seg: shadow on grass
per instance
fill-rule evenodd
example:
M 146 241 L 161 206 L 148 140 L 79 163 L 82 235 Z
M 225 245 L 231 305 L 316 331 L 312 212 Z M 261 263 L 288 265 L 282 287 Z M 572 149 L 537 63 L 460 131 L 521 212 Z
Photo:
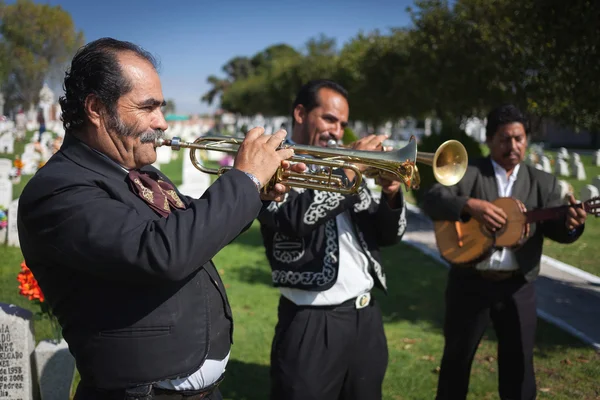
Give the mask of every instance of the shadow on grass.
M 374 294 L 380 304 L 385 322 L 407 321 L 414 324 L 418 324 L 427 330 L 438 334 L 442 334 L 444 313 L 444 295 L 447 277 L 447 269 L 436 261 L 417 250 L 405 244 L 400 244 L 382 249 L 382 264 L 385 268 L 387 278 L 388 294 L 375 289 Z M 544 353 L 560 347 L 581 348 L 589 348 L 587 344 L 554 326 L 540 319 L 538 323 L 537 338 L 537 347 L 542 357 Z M 262 263 L 232 271 L 241 282 L 271 286 L 271 276 L 267 261 L 265 256 L 264 267 Z M 236 239 L 235 244 L 263 249 L 263 244 L 258 224 L 256 222 L 253 227 Z M 486 337 L 493 341 L 497 341 L 493 330 L 490 326 L 486 332 Z
M 269 367 L 267 366 L 244 362 L 239 360 L 229 360 L 227 368 L 227 377 L 220 386 L 220 390 L 225 400 L 264 400 L 269 398 L 269 387 L 270 383 L 269 376 Z

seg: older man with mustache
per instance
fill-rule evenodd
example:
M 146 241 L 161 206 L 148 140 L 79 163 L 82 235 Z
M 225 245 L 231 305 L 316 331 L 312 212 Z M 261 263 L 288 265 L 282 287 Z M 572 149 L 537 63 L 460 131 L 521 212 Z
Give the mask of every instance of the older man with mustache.
M 278 150 L 286 132 L 266 136 L 261 128 L 251 130 L 241 145 L 232 169 L 222 176 L 198 199 L 182 196 L 166 176 L 150 165 L 156 160 L 155 140 L 163 137 L 167 126 L 161 110 L 165 102 L 153 57 L 132 43 L 106 38 L 89 43 L 76 54 L 64 80 L 65 94 L 60 100 L 66 136 L 60 149 L 26 186 L 20 199 L 18 224 L 21 247 L 27 264 L 33 272 L 60 323 L 82 379 L 74 399 L 221 399 L 217 386 L 222 379 L 230 355 L 233 321 L 224 286 L 211 259 L 249 226 L 263 208 L 263 200 L 281 199 L 287 189 L 279 185 L 262 196 L 260 191 L 281 165 L 288 167 L 293 150 Z

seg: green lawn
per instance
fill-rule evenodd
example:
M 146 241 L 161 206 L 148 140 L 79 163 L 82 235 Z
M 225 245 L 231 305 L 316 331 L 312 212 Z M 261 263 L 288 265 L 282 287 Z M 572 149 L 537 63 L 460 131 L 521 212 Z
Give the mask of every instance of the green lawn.
M 385 399 L 430 399 L 434 396 L 443 341 L 442 335 L 443 297 L 446 269 L 431 259 L 410 247 L 402 244 L 384 249 L 383 258 L 387 270 L 390 293 L 387 297 L 377 292 L 377 299 L 381 302 L 390 351 L 389 366 L 384 385 Z M 257 223 L 218 255 L 214 260 L 227 287 L 235 318 L 235 340 L 227 378 L 221 386 L 226 399 L 267 399 L 269 377 L 268 372 L 270 346 L 276 320 L 277 290 L 270 286 L 270 276 Z M 571 336 L 540 320 L 535 357 L 541 399 L 596 399 L 600 394 L 596 379 L 600 374 L 600 355 Z M 473 367 L 470 399 L 496 399 L 497 367 L 495 357 L 496 339 L 490 329 L 477 354 Z M 20 249 L 3 247 L 0 250 L 0 301 L 13 303 L 29 308 L 30 304 L 26 299 L 18 295 L 16 278 L 21 260 Z M 35 325 L 37 340 L 50 337 L 51 332 L 46 320 Z

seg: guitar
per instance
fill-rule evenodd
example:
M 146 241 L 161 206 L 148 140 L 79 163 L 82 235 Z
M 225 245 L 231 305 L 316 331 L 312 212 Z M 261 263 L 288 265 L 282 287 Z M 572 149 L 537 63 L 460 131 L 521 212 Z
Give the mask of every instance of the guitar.
M 488 257 L 497 248 L 514 248 L 523 244 L 529 235 L 531 223 L 562 217 L 569 207 L 581 207 L 589 214 L 600 216 L 600 196 L 575 205 L 566 205 L 550 208 L 526 211 L 525 207 L 521 201 L 506 197 L 497 199 L 491 203 L 504 210 L 507 216 L 507 222 L 500 230 L 493 232 L 473 218 L 466 222 L 454 221 L 434 221 L 434 229 L 437 245 L 441 255 L 446 261 L 455 264 L 461 264 L 478 262 Z

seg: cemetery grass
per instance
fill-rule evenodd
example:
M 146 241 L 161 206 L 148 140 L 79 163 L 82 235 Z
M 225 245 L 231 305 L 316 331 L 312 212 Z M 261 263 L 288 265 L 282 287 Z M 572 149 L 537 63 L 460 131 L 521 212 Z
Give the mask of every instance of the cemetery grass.
M 379 291 L 375 292 L 376 299 L 381 303 L 389 349 L 389 363 L 384 385 L 384 398 L 392 400 L 407 399 L 426 399 L 434 397 L 443 345 L 442 329 L 444 305 L 443 301 L 446 269 L 437 262 L 405 244 L 400 244 L 383 249 L 383 260 L 388 277 L 389 294 L 385 296 Z M 225 399 L 248 400 L 268 398 L 270 347 L 276 321 L 278 291 L 271 286 L 270 274 L 257 222 L 214 258 L 226 286 L 235 318 L 234 341 L 226 378 L 221 387 Z M 535 357 L 540 399 L 596 399 L 600 394 L 597 388 L 597 378 L 600 374 L 600 354 L 576 339 L 539 319 Z M 489 329 L 475 357 L 471 378 L 470 399 L 497 399 L 497 380 L 496 341 L 493 331 Z M 16 277 L 22 258 L 19 248 L 0 247 L 0 301 L 16 304 L 34 310 L 33 305 L 18 293 Z M 47 321 L 41 321 L 35 325 L 36 340 L 49 338 L 51 334 Z M 79 380 L 76 374 L 73 388 Z
M 600 263 L 598 263 L 598 255 L 595 250 L 598 243 L 600 243 L 600 219 L 588 214 L 588 217 L 583 235 L 576 242 L 567 245 L 554 242 L 548 239 L 544 244 L 544 254 L 600 277 Z M 593 166 L 592 155 L 581 155 L 580 157 L 586 171 L 586 180 L 580 181 L 571 177 L 562 177 L 558 178 L 569 182 L 573 187 L 574 193 L 576 198 L 580 198 L 581 189 L 587 184 L 591 184 L 592 180 L 597 176 L 600 176 L 600 166 Z M 545 153 L 552 156 L 552 159 L 556 159 L 557 152 L 549 151 L 545 151 Z

